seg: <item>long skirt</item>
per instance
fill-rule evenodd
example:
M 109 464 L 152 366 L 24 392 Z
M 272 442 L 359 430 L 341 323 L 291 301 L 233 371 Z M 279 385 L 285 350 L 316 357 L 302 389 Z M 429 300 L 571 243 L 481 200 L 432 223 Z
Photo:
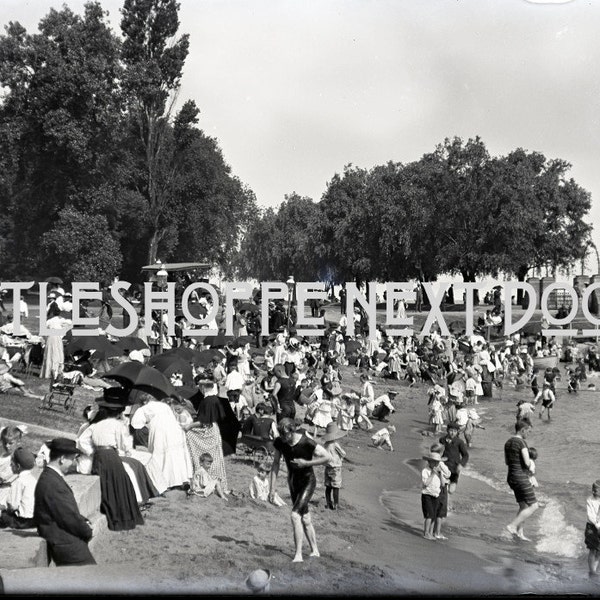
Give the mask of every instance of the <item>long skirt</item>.
M 228 487 L 223 452 L 221 435 L 218 425 L 214 423 L 210 426 L 190 429 L 186 434 L 189 451 L 192 461 L 194 474 L 198 472 L 200 467 L 200 457 L 203 453 L 207 453 L 211 455 L 213 460 L 209 473 L 213 478 L 220 480 L 224 491 L 228 491 Z
M 144 465 L 138 460 L 132 457 L 120 457 L 127 472 L 128 468 L 133 475 L 130 479 L 133 485 L 138 504 L 143 504 L 147 503 L 149 499 L 159 495 L 158 491 L 152 482 Z
M 109 530 L 117 531 L 134 529 L 136 525 L 144 525 L 144 520 L 140 511 L 133 486 L 124 469 L 123 464 L 116 450 L 112 448 L 97 448 L 94 453 L 92 468 L 92 474 L 99 476 L 101 488 L 101 511 L 107 518 Z
M 47 336 L 42 365 L 40 372 L 40 378 L 50 378 L 63 369 L 64 363 L 64 355 L 63 338 L 60 336 Z

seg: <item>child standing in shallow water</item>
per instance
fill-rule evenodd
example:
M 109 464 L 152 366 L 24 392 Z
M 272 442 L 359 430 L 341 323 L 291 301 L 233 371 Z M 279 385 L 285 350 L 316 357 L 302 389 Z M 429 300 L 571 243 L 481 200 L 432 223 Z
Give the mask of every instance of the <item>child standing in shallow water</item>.
M 443 483 L 449 479 L 450 473 L 447 467 L 443 464 L 448 458 L 442 457 L 439 452 L 430 452 L 422 457 L 427 461 L 427 465 L 422 471 L 422 489 L 421 502 L 424 519 L 423 537 L 430 540 L 443 539 L 440 532 L 437 539 L 434 534 L 434 529 L 436 522 L 441 516 L 442 505 L 440 499 Z
M 594 578 L 598 577 L 598 568 L 600 561 L 600 534 L 599 530 L 600 526 L 600 480 L 596 480 L 592 485 L 592 495 L 587 498 L 587 519 L 584 536 L 585 545 L 589 549 L 588 560 L 589 574 L 590 578 Z

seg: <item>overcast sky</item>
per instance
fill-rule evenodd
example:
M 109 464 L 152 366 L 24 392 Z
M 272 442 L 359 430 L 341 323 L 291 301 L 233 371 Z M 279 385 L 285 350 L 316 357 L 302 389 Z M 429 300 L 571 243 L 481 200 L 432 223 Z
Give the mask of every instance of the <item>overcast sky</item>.
M 600 171 L 596 164 L 600 155 L 600 2 L 576 0 L 562 4 L 509 0 L 181 0 L 181 32 L 190 33 L 190 52 L 184 72 L 180 101 L 193 98 L 201 110 L 200 127 L 216 138 L 234 173 L 256 193 L 260 206 L 276 206 L 292 191 L 319 201 L 329 180 L 348 163 L 367 169 L 390 160 L 404 162 L 416 160 L 446 138 L 457 135 L 465 139 L 479 135 L 494 156 L 520 147 L 572 162 L 571 176 L 592 194 L 593 207 L 589 220 L 597 224 L 594 240 L 600 249 Z M 31 33 L 51 6 L 58 9 L 64 4 L 53 0 L 0 0 L 3 24 L 18 19 Z M 121 0 L 103 0 L 115 30 L 119 30 Z M 83 0 L 64 2 L 76 12 L 82 12 Z

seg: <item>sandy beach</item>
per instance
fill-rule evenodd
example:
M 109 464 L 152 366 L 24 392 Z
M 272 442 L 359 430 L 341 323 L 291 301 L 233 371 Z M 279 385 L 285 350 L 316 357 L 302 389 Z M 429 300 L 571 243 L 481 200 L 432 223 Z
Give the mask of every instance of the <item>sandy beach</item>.
M 322 468 L 316 468 L 318 485 L 310 507 L 316 529 L 321 558 L 307 558 L 301 564 L 292 564 L 293 548 L 289 506 L 279 508 L 250 499 L 248 488 L 256 467 L 240 445 L 237 454 L 226 458 L 228 481 L 234 493 L 227 503 L 215 496 L 187 498 L 183 491 L 168 491 L 165 498 L 155 498 L 142 526 L 127 532 L 104 532 L 94 542 L 94 554 L 103 571 L 128 579 L 133 590 L 143 591 L 150 580 L 140 580 L 140 573 L 161 582 L 174 593 L 245 594 L 245 578 L 256 568 L 270 569 L 272 576 L 271 592 L 275 594 L 389 595 L 442 594 L 582 593 L 597 594 L 600 588 L 589 582 L 583 532 L 585 521 L 585 502 L 591 483 L 600 476 L 594 451 L 598 444 L 594 417 L 599 408 L 600 392 L 584 391 L 568 396 L 564 379 L 558 384 L 556 408 L 551 422 L 536 419 L 528 442 L 538 449 L 539 498 L 546 504 L 525 525 L 532 542 L 514 542 L 504 528 L 518 510 L 506 480 L 502 446 L 513 430 L 517 399 L 531 397 L 530 389 L 494 388 L 494 398 L 481 400 L 477 408 L 484 429 L 476 429 L 468 465 L 462 474 L 442 531 L 450 539 L 430 542 L 422 537 L 422 516 L 420 503 L 422 455 L 436 439 L 428 426 L 427 384 L 420 383 L 410 389 L 407 382 L 374 377 L 375 395 L 394 388 L 398 393 L 390 422 L 396 426 L 393 453 L 370 447 L 370 433 L 355 429 L 340 441 L 347 454 L 343 469 L 343 486 L 340 497 L 341 510 L 335 512 L 325 508 Z M 76 434 L 82 409 L 97 393 L 79 389 L 75 414 L 64 419 L 66 434 Z M 354 367 L 341 367 L 343 391 L 359 390 L 358 375 Z M 278 480 L 278 492 L 289 502 L 284 466 Z M 51 426 L 51 414 L 41 413 L 39 425 Z M 3 418 L 15 418 L 16 406 L 3 411 Z M 44 437 L 29 435 L 33 447 Z M 375 431 L 387 424 L 374 421 Z M 33 403 L 32 399 L 20 398 L 18 402 Z
M 486 430 L 477 429 L 468 470 L 463 471 L 456 494 L 451 497 L 451 510 L 444 528 L 448 541 L 423 540 L 420 495 L 421 456 L 435 438 L 427 434 L 427 400 L 425 384 L 409 389 L 406 383 L 376 379 L 376 393 L 392 387 L 399 390 L 396 412 L 390 418 L 397 428 L 394 453 L 369 447 L 370 433 L 354 430 L 341 441 L 348 455 L 344 465 L 344 486 L 341 492 L 341 510 L 336 513 L 325 508 L 322 471 L 317 470 L 319 483 L 311 505 L 322 558 L 306 558 L 303 564 L 291 564 L 293 553 L 288 507 L 279 508 L 250 500 L 247 487 L 255 471 L 250 457 L 241 453 L 227 458 L 228 479 L 236 495 L 226 503 L 216 497 L 187 499 L 182 491 L 170 491 L 165 499 L 157 499 L 147 515 L 145 525 L 130 532 L 108 533 L 96 542 L 95 554 L 99 564 L 129 564 L 133 567 L 170 574 L 175 581 L 188 582 L 205 577 L 221 577 L 231 585 L 230 592 L 238 591 L 246 576 L 255 568 L 269 568 L 273 576 L 271 592 L 283 593 L 352 595 L 502 593 L 597 593 L 598 589 L 588 581 L 583 538 L 585 488 L 581 506 L 571 507 L 570 519 L 580 527 L 565 522 L 559 532 L 556 515 L 549 514 L 550 502 L 532 518 L 527 530 L 533 542 L 515 542 L 503 529 L 516 513 L 516 503 L 507 485 L 493 479 L 495 472 L 504 473 L 502 448 L 514 421 L 515 397 L 527 392 L 503 390 L 503 397 L 483 401 L 478 407 Z M 560 420 L 569 415 L 559 402 L 553 424 L 537 427 L 547 436 L 551 427 L 561 430 Z M 545 458 L 538 477 L 542 491 L 552 482 L 546 475 Z M 357 379 L 347 367 L 342 387 L 356 387 Z M 553 551 L 573 542 L 569 535 L 578 543 L 566 550 L 575 556 L 559 556 Z M 556 547 L 540 551 L 537 547 L 555 534 Z M 284 478 L 280 473 L 279 490 L 284 500 L 289 498 Z M 541 453 L 545 445 L 536 440 L 534 428 L 533 438 Z M 494 469 L 485 467 L 488 462 L 495 464 Z M 376 422 L 375 430 L 386 424 Z

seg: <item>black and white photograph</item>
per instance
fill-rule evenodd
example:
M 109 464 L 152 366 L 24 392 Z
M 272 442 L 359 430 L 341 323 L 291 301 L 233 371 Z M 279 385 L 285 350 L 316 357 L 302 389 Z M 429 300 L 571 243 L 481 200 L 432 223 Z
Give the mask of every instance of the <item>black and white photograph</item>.
M 0 0 L 0 595 L 411 596 L 597 596 L 600 592 L 600 171 L 600 3 L 576 0 Z

